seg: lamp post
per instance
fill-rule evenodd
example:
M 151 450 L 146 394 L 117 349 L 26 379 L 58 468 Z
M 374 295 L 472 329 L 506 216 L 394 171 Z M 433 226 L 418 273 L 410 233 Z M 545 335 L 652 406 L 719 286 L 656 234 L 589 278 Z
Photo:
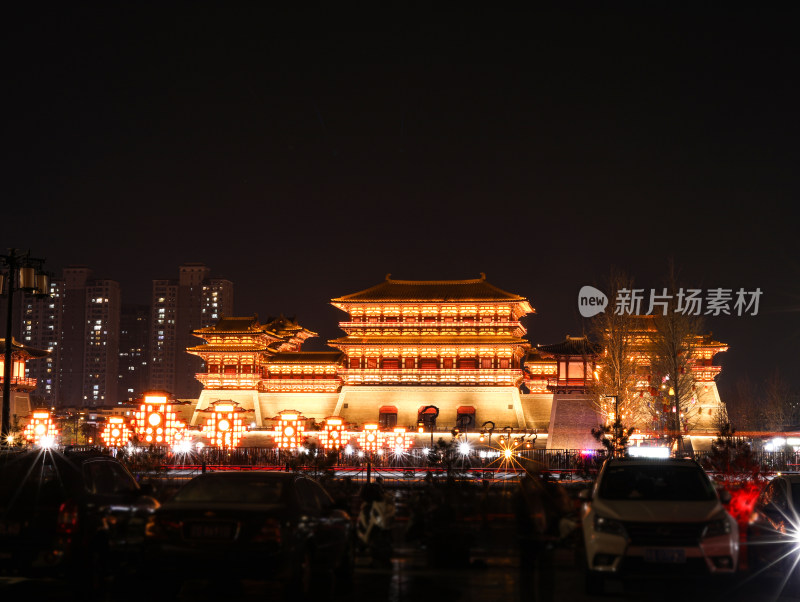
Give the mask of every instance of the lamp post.
M 13 299 L 15 290 L 47 296 L 49 284 L 48 277 L 41 269 L 44 259 L 30 257 L 30 251 L 20 254 L 13 248 L 5 255 L 0 255 L 0 261 L 6 266 L 6 275 L 0 277 L 0 293 L 3 288 L 3 280 L 7 279 L 7 305 L 2 406 L 2 428 L 0 432 L 1 445 L 6 445 L 8 435 L 10 428 L 10 406 L 12 363 L 12 343 Z
M 487 425 L 491 425 L 488 430 L 488 434 L 489 444 L 491 444 L 491 439 L 493 432 L 495 428 L 495 423 L 491 420 L 484 422 L 481 427 L 483 433 L 487 433 L 487 428 L 486 430 Z
M 421 409 L 420 414 L 424 422 L 424 417 L 429 409 L 433 409 L 435 411 L 432 422 L 431 427 L 431 449 L 433 449 L 434 441 L 434 431 L 435 421 L 439 414 L 439 408 L 433 405 L 428 405 Z

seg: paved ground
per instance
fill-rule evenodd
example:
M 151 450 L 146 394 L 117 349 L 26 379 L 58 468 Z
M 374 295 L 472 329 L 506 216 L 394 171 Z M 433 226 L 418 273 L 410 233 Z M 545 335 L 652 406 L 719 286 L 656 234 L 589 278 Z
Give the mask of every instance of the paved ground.
M 651 602 L 681 602 L 694 600 L 727 602 L 780 601 L 800 600 L 800 587 L 783 586 L 779 578 L 753 579 L 745 573 L 723 583 L 709 580 L 661 580 L 643 579 L 624 583 L 614 580 L 607 581 L 605 595 L 592 598 L 584 594 L 582 569 L 574 548 L 567 545 L 557 548 L 538 570 L 521 571 L 519 548 L 513 522 L 501 522 L 484 531 L 474 531 L 469 545 L 447 542 L 436 552 L 403 542 L 402 531 L 398 531 L 391 567 L 373 569 L 368 558 L 359 556 L 352 591 L 330 595 L 331 602 L 518 602 L 550 601 Z M 186 583 L 176 601 L 206 602 L 261 601 L 279 599 L 280 584 L 256 581 L 245 582 L 239 591 L 233 592 L 228 583 L 216 588 L 198 578 Z M 43 601 L 48 600 L 69 600 L 64 584 L 56 581 L 1 578 L 0 587 L 4 599 Z M 149 602 L 160 599 L 157 591 L 146 597 L 134 596 L 123 586 L 117 586 L 105 600 L 109 602 Z M 90 598 L 83 594 L 73 599 L 84 601 Z M 214 567 L 204 567 L 207 575 Z M 169 570 L 166 566 L 164 576 L 169 578 Z

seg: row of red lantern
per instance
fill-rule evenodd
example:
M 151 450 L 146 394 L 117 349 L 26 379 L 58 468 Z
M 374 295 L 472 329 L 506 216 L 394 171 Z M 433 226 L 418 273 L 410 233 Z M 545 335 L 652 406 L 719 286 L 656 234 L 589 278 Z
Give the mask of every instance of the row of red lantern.
M 365 424 L 362 430 L 353 432 L 345 430 L 343 418 L 335 416 L 326 419 L 322 430 L 316 434 L 322 447 L 327 450 L 335 450 L 344 448 L 352 438 L 356 438 L 361 449 L 366 452 L 376 452 L 387 447 L 397 452 L 405 452 L 411 445 L 411 439 L 404 427 L 395 427 L 391 432 L 381 431 L 377 423 Z M 278 449 L 296 449 L 302 446 L 306 436 L 304 423 L 306 419 L 295 411 L 288 410 L 279 413 L 274 429 L 274 438 Z
M 186 438 L 187 426 L 176 418 L 176 414 L 166 395 L 150 394 L 145 397 L 129 426 L 123 417 L 111 416 L 101 434 L 101 438 L 107 447 L 123 447 L 135 436 L 147 444 L 174 446 Z M 411 440 L 404 427 L 396 427 L 391 431 L 381 431 L 377 423 L 366 424 L 362 431 L 351 432 L 345 430 L 342 418 L 333 416 L 326 419 L 323 430 L 317 434 L 323 448 L 329 450 L 344 448 L 355 437 L 364 452 L 376 452 L 381 449 L 388 448 L 398 452 L 406 451 L 411 445 Z M 245 432 L 244 415 L 251 410 L 245 410 L 233 401 L 216 401 L 203 411 L 211 414 L 201 431 L 213 447 L 232 448 L 237 446 Z M 275 442 L 279 449 L 297 449 L 305 440 L 305 418 L 295 411 L 284 411 L 279 414 L 275 428 Z M 54 445 L 58 432 L 49 411 L 35 412 L 23 435 L 28 442 L 35 445 Z

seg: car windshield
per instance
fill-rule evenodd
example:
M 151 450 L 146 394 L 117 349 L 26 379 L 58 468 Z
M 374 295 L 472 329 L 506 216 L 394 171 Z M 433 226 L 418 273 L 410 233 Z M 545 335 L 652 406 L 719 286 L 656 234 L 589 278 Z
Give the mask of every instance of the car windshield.
M 671 501 L 706 501 L 715 499 L 716 495 L 712 484 L 701 469 L 689 466 L 647 465 L 609 466 L 601 480 L 598 493 L 599 497 L 611 500 L 648 500 Z
M 272 479 L 261 478 L 257 475 L 225 474 L 216 474 L 195 478 L 178 491 L 173 499 L 178 502 L 231 503 L 260 504 L 274 504 L 282 501 L 284 486 L 282 479 Z

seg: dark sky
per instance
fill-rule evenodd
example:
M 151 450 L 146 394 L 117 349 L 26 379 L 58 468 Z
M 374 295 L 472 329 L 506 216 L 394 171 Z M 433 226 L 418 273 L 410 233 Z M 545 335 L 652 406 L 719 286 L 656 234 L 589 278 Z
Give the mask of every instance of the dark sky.
M 746 374 L 759 381 L 775 367 L 799 387 L 800 295 L 795 208 L 798 198 L 798 85 L 797 10 L 751 5 L 739 12 L 719 3 L 613 3 L 614 9 L 557 2 L 544 9 L 431 12 L 429 7 L 381 3 L 381 10 L 322 13 L 311 8 L 279 11 L 263 3 L 112 3 L 28 4 L 4 15 L 4 128 L 2 247 L 28 248 L 58 275 L 65 264 L 89 264 L 97 276 L 121 281 L 125 302 L 148 302 L 152 279 L 175 277 L 181 262 L 205 262 L 216 276 L 234 280 L 237 314 L 291 314 L 326 339 L 337 337 L 340 314 L 328 300 L 379 283 L 387 272 L 400 279 L 461 279 L 485 273 L 492 284 L 528 297 L 538 314 L 525 320 L 532 343 L 553 343 L 585 328 L 577 310 L 577 292 L 584 284 L 600 283 L 612 265 L 626 270 L 646 289 L 660 285 L 672 257 L 688 287 L 762 289 L 760 315 L 709 319 L 708 329 L 732 348 L 723 358 L 723 387 Z

